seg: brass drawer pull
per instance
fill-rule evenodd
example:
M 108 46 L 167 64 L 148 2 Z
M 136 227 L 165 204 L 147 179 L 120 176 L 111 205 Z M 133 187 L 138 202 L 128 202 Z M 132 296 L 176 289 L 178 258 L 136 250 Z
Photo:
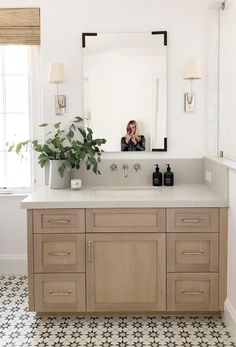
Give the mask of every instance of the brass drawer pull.
M 181 254 L 186 255 L 203 255 L 204 253 L 204 251 L 195 252 L 187 251 L 182 251 Z
M 49 290 L 49 295 L 54 296 L 67 296 L 71 294 L 72 292 L 68 290 L 69 291 L 61 292 L 56 292 L 52 290 L 50 292 Z
M 192 291 L 181 290 L 181 294 L 186 295 L 203 295 L 204 291 L 203 290 L 195 291 L 196 292 Z
M 49 250 L 48 253 L 50 256 L 67 256 L 71 255 L 71 252 L 70 251 L 60 252 L 55 252 L 51 250 Z
M 70 220 L 63 220 L 52 219 L 48 220 L 48 223 L 59 223 L 63 224 L 70 223 Z
M 88 261 L 91 262 L 92 262 L 92 258 L 91 249 L 92 243 L 90 240 L 88 243 Z
M 183 218 L 179 220 L 183 223 L 199 223 L 204 221 L 204 219 L 203 218 L 191 219 L 187 219 Z

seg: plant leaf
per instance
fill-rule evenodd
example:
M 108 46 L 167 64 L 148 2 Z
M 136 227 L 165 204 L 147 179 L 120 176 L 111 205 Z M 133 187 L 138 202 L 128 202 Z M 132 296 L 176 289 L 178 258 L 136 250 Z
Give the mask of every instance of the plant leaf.
M 80 132 L 84 139 L 85 141 L 87 136 L 86 135 L 86 131 L 80 127 L 78 127 L 79 132 Z
M 55 123 L 54 126 L 55 129 L 59 129 L 60 127 L 61 122 L 57 122 L 59 123 Z

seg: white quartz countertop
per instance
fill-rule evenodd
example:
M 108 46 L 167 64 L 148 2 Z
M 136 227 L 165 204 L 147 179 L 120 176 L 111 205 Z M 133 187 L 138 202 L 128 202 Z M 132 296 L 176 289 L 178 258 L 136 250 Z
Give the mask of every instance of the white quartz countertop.
M 83 188 L 79 190 L 65 189 L 51 189 L 47 186 L 42 187 L 21 202 L 21 207 L 28 209 L 61 208 L 123 208 L 128 207 L 132 208 L 161 207 L 228 207 L 228 199 L 221 196 L 203 184 L 178 184 L 172 187 L 97 187 Z

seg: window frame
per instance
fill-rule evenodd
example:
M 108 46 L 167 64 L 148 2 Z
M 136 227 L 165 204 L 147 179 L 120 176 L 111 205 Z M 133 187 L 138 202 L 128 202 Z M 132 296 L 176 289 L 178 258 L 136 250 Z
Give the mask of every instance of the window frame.
M 29 90 L 28 99 L 29 121 L 29 138 L 39 138 L 39 133 L 37 125 L 42 123 L 41 118 L 41 88 L 36 87 L 41 85 L 40 80 L 40 46 L 28 45 L 28 86 Z M 0 195 L 24 195 L 29 194 L 39 186 L 43 181 L 43 177 L 42 170 L 38 170 L 37 160 L 37 156 L 35 152 L 29 146 L 29 157 L 30 163 L 29 167 L 30 173 L 30 187 L 0 187 Z M 6 90 L 3 90 L 3 98 L 6 99 Z M 6 145 L 3 153 L 7 153 Z M 4 132 L 6 131 L 6 127 L 4 125 Z M 4 111 L 3 114 L 7 114 Z

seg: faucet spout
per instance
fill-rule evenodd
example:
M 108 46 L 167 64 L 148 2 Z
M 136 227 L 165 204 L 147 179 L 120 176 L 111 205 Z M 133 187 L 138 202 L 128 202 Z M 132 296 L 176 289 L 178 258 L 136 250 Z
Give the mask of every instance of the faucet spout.
M 123 164 L 122 167 L 124 171 L 124 177 L 127 178 L 128 176 L 128 168 L 129 168 L 128 164 Z

